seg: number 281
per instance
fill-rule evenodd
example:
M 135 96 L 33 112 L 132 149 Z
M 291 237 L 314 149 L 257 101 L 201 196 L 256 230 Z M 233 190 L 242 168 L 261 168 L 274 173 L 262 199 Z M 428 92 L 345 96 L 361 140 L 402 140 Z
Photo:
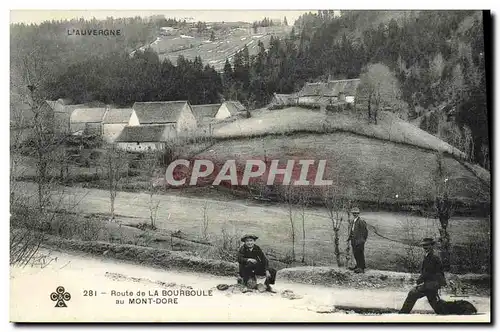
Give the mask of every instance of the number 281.
M 83 296 L 96 296 L 97 294 L 98 293 L 94 290 L 84 290 L 83 292 Z

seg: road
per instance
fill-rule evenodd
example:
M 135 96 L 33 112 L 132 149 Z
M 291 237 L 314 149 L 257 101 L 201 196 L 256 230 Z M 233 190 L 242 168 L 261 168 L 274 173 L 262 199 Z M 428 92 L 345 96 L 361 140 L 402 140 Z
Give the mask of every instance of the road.
M 10 274 L 11 291 L 10 302 L 10 321 L 109 322 L 191 322 L 195 321 L 214 322 L 362 322 L 404 321 L 489 321 L 491 316 L 489 312 L 490 302 L 488 298 L 470 298 L 482 314 L 471 316 L 439 316 L 428 314 L 399 315 L 395 314 L 367 315 L 334 311 L 334 305 L 341 305 L 398 308 L 404 299 L 406 293 L 383 290 L 362 290 L 335 288 L 289 283 L 278 279 L 275 289 L 278 293 L 246 293 L 216 290 L 216 284 L 233 284 L 235 280 L 231 278 L 159 269 L 119 262 L 102 257 L 47 251 L 43 249 L 39 255 L 45 260 L 44 264 L 12 268 Z M 178 296 L 175 304 L 129 304 L 130 299 L 138 299 L 137 291 L 145 292 L 143 298 L 161 299 L 163 290 L 168 291 L 188 290 L 197 292 L 198 296 Z M 49 295 L 62 285 L 71 296 L 66 308 L 56 308 Z M 420 300 L 414 310 L 430 310 L 426 300 Z M 128 292 L 134 296 L 111 296 L 113 291 L 119 293 Z M 285 290 L 293 291 L 295 299 L 282 295 Z M 98 296 L 84 296 L 84 291 L 94 291 Z M 125 304 L 117 304 L 116 300 L 123 300 Z M 159 296 L 153 294 L 158 290 Z

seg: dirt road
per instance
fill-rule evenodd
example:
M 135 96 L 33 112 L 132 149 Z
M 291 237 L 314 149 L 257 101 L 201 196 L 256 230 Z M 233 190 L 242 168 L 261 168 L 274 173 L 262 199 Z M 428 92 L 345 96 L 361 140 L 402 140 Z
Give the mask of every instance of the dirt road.
M 42 251 L 49 256 L 45 259 L 46 267 L 38 265 L 11 269 L 10 321 L 151 321 L 173 322 L 184 321 L 198 321 L 225 322 L 229 321 L 268 322 L 333 322 L 386 321 L 390 320 L 407 321 L 490 321 L 490 301 L 486 298 L 470 298 L 482 314 L 471 316 L 438 316 L 431 314 L 399 315 L 395 314 L 367 315 L 334 311 L 334 305 L 341 305 L 398 308 L 404 299 L 406 293 L 380 290 L 373 291 L 335 288 L 288 283 L 279 280 L 275 287 L 276 293 L 246 293 L 216 290 L 215 286 L 222 283 L 233 284 L 235 279 L 207 275 L 163 270 L 140 266 L 84 255 Z M 66 292 L 70 293 L 70 300 L 66 302 L 67 308 L 55 308 L 55 302 L 51 301 L 50 295 L 59 286 L 63 286 Z M 130 302 L 149 298 L 153 300 L 177 302 L 168 304 L 131 304 Z M 168 296 L 180 290 L 197 292 L 196 296 Z M 429 305 L 425 299 L 416 304 L 415 310 L 430 310 Z M 295 300 L 282 294 L 284 290 L 292 290 Z M 112 294 L 124 294 L 127 292 L 133 296 L 112 296 Z M 144 296 L 137 296 L 138 291 L 144 292 Z M 97 295 L 87 296 L 91 290 Z M 124 304 L 117 304 L 117 300 L 123 300 Z

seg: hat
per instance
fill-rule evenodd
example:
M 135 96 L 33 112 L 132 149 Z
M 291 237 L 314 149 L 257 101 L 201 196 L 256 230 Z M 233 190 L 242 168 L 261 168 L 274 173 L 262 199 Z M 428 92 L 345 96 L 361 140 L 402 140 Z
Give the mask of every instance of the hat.
M 434 239 L 432 238 L 425 238 L 421 241 L 420 245 L 424 246 L 425 245 L 434 245 L 435 243 Z
M 248 238 L 253 238 L 251 239 L 256 240 L 259 238 L 255 235 L 249 234 L 245 234 L 241 239 L 242 242 L 246 242 L 244 241 Z
M 351 213 L 360 213 L 360 211 L 358 207 L 355 207 L 351 209 Z

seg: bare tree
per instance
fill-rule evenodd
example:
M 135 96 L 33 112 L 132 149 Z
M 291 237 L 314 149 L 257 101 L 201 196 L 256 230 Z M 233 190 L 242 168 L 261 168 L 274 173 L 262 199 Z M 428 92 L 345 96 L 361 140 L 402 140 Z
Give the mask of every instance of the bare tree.
M 160 204 L 160 200 L 155 197 L 160 189 L 158 185 L 157 186 L 158 169 L 160 165 L 161 157 L 161 152 L 153 151 L 146 154 L 144 162 L 142 165 L 148 179 L 148 186 L 147 191 L 149 196 L 148 207 L 150 214 L 150 225 L 152 229 L 156 229 L 157 214 Z
M 337 187 L 330 186 L 324 189 L 323 196 L 323 203 L 327 211 L 328 216 L 331 220 L 331 224 L 334 237 L 334 251 L 336 259 L 337 264 L 340 268 L 342 266 L 341 251 L 339 246 L 340 240 L 340 231 L 344 218 L 343 216 L 345 207 L 345 200 L 340 197 L 339 193 L 336 189 Z
M 116 199 L 120 183 L 122 179 L 123 173 L 128 170 L 127 153 L 117 148 L 115 144 L 111 144 L 106 147 L 102 162 L 104 166 L 108 184 L 108 190 L 110 194 L 110 220 L 113 221 L 115 220 L 115 199 Z
M 435 201 L 435 209 L 437 218 L 439 219 L 440 225 L 439 231 L 440 235 L 439 241 L 441 245 L 441 254 L 444 268 L 449 270 L 450 264 L 450 236 L 448 229 L 449 220 L 453 212 L 454 207 L 449 195 L 448 182 L 448 178 L 446 178 L 443 162 L 443 157 L 441 153 L 437 153 L 437 167 L 435 179 L 436 192 Z
M 291 253 L 291 258 L 294 262 L 296 260 L 295 245 L 296 236 L 295 227 L 294 216 L 295 200 L 295 196 L 294 187 L 291 185 L 283 185 L 282 187 L 281 194 L 282 200 L 286 203 L 290 225 L 290 236 L 292 244 Z
M 208 201 L 205 201 L 202 208 L 202 216 L 201 233 L 203 241 L 208 241 L 208 228 L 209 224 L 208 207 Z
M 306 209 L 309 205 L 310 203 L 310 199 L 309 194 L 307 190 L 307 188 L 301 188 L 300 195 L 299 199 L 300 211 L 302 226 L 302 263 L 306 262 L 305 261 L 306 239 L 306 230 L 305 225 L 306 213 Z

